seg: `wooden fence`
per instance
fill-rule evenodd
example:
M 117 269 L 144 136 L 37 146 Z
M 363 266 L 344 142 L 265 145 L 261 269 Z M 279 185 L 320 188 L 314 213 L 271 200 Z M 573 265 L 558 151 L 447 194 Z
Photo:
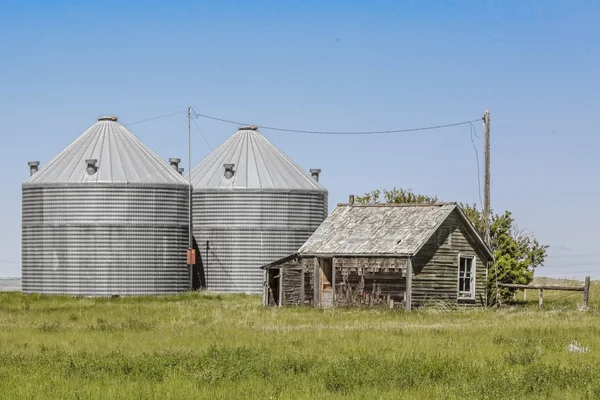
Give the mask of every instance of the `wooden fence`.
M 529 289 L 537 289 L 539 294 L 538 302 L 540 310 L 543 306 L 543 291 L 546 290 L 569 291 L 574 291 L 583 292 L 583 309 L 587 310 L 589 305 L 590 285 L 590 278 L 588 275 L 585 279 L 585 282 L 583 286 L 572 286 L 550 285 L 532 285 L 510 284 L 503 284 L 499 283 L 498 286 L 500 287 L 518 289 L 523 289 L 525 292 L 524 296 L 526 300 L 526 290 Z

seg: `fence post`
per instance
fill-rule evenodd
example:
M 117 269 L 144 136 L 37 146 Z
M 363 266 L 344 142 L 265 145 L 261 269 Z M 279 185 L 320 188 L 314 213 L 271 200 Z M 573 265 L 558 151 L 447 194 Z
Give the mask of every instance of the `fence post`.
M 524 289 L 524 294 L 523 299 L 525 303 L 527 299 L 527 289 Z
M 540 288 L 539 291 L 539 308 L 542 309 L 543 305 L 543 289 Z
M 583 306 L 584 310 L 587 310 L 589 305 L 590 284 L 590 276 L 586 276 L 585 279 L 584 289 L 584 293 Z

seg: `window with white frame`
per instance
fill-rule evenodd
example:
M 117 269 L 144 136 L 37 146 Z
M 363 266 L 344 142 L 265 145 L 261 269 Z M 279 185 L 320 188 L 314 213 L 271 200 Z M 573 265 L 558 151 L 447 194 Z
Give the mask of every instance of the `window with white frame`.
M 459 263 L 458 286 L 458 298 L 462 298 L 471 299 L 475 298 L 475 258 L 468 256 L 459 256 Z

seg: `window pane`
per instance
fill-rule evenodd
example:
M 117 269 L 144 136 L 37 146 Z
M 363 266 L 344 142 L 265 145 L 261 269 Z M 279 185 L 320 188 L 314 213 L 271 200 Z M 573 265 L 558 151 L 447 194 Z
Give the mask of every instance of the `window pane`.
M 469 296 L 471 293 L 473 285 L 472 283 L 473 277 L 473 258 L 467 257 L 460 257 L 459 260 L 458 283 L 459 289 L 459 294 L 462 293 L 464 297 L 465 295 Z

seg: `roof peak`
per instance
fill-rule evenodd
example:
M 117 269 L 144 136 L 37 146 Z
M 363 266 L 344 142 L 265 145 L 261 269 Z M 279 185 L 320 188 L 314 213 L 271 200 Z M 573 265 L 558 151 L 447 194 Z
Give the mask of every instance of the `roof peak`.
M 450 205 L 456 205 L 459 203 L 453 202 L 438 202 L 434 203 L 373 203 L 365 204 L 355 203 L 351 205 L 347 203 L 338 203 L 339 208 L 340 207 L 346 206 L 351 207 L 376 207 L 374 208 L 381 207 L 438 207 Z
M 116 116 L 102 116 L 97 118 L 98 121 L 118 121 L 118 117 Z

